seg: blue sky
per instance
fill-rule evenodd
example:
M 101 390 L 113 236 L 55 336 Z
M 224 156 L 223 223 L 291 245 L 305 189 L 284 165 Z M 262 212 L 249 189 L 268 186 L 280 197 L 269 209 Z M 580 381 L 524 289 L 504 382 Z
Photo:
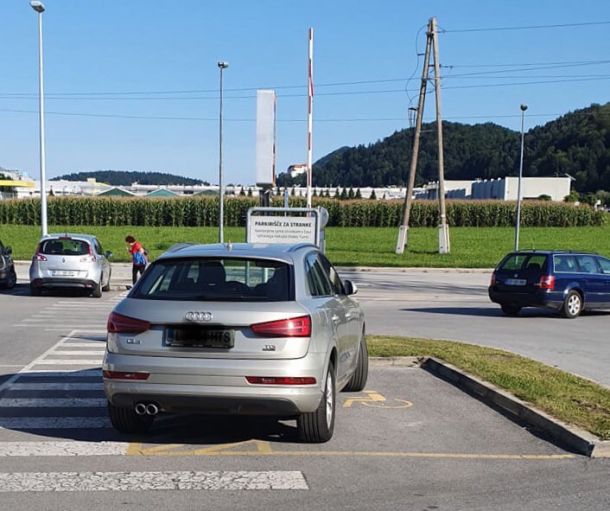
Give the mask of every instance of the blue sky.
M 254 181 L 256 88 L 275 88 L 278 94 L 277 171 L 306 160 L 307 28 L 315 29 L 314 161 L 340 146 L 372 143 L 406 127 L 410 95 L 415 97 L 421 71 L 415 49 L 424 50 L 426 20 L 435 15 L 443 32 L 440 36 L 440 61 L 443 66 L 443 118 L 468 123 L 491 121 L 518 130 L 520 103 L 528 103 L 527 128 L 543 123 L 571 110 L 610 100 L 610 23 L 610 3 L 601 0 L 453 1 L 265 0 L 184 1 L 180 0 L 46 0 L 44 17 L 45 77 L 47 120 L 47 172 L 50 177 L 69 172 L 104 169 L 164 171 L 218 182 L 218 59 L 231 63 L 225 74 L 225 182 L 249 184 Z M 0 0 L 0 166 L 38 175 L 37 66 L 37 22 L 28 0 Z M 463 29 L 592 23 L 599 24 L 522 30 L 457 31 Z M 426 106 L 427 118 L 435 113 L 431 97 Z

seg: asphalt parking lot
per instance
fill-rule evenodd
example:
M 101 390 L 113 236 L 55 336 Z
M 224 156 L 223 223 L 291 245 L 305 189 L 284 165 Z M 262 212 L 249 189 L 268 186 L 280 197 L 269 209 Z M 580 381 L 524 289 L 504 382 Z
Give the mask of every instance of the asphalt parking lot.
M 0 501 L 4 509 L 65 509 L 76 505 L 99 509 L 115 505 L 192 509 L 205 490 L 205 503 L 213 509 L 251 509 L 258 506 L 351 509 L 487 509 L 492 500 L 499 509 L 574 509 L 586 503 L 586 509 L 606 509 L 610 495 L 607 489 L 608 460 L 589 460 L 556 447 L 423 370 L 417 368 L 372 366 L 369 382 L 364 392 L 339 394 L 337 422 L 334 438 L 326 444 L 306 445 L 297 443 L 294 422 L 199 416 L 169 416 L 161 418 L 147 437 L 122 436 L 109 427 L 100 375 L 106 315 L 125 291 L 112 291 L 99 300 L 69 293 L 31 298 L 23 285 L 8 293 L 0 293 L 0 374 L 0 459 Z M 95 503 L 87 495 L 96 490 Z

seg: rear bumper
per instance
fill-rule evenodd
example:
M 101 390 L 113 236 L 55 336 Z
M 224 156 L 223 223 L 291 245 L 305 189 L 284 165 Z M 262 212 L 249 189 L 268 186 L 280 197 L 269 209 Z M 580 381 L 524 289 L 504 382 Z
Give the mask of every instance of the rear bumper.
M 39 278 L 31 280 L 31 286 L 39 288 L 87 288 L 87 289 L 95 287 L 97 283 L 94 281 L 89 279 L 71 278 Z
M 509 305 L 523 307 L 531 306 L 536 307 L 544 307 L 557 309 L 562 306 L 564 299 L 563 293 L 543 290 L 538 290 L 533 293 L 522 293 L 516 292 L 500 291 L 492 285 L 488 290 L 489 297 L 492 302 L 502 305 Z
M 310 353 L 302 359 L 278 360 L 208 359 L 192 359 L 137 356 L 106 353 L 102 369 L 113 371 L 143 371 L 151 374 L 146 381 L 104 380 L 104 390 L 109 401 L 117 406 L 131 407 L 140 402 L 155 402 L 161 410 L 170 412 L 187 411 L 220 414 L 292 416 L 316 410 L 322 398 L 326 364 L 325 353 Z M 311 385 L 266 385 L 248 384 L 245 376 L 314 376 L 317 384 Z

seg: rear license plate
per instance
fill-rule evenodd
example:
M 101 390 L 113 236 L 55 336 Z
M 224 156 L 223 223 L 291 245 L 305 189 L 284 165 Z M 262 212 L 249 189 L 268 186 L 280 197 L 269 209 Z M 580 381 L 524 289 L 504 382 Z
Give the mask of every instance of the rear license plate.
M 206 329 L 194 327 L 167 327 L 165 335 L 165 345 L 171 347 L 204 348 L 229 349 L 234 347 L 234 330 L 212 329 Z
M 526 279 L 505 279 L 505 284 L 509 286 L 524 286 L 528 283 Z
M 77 271 L 61 270 L 55 270 L 52 272 L 53 276 L 67 276 L 72 277 L 76 276 L 78 272 Z

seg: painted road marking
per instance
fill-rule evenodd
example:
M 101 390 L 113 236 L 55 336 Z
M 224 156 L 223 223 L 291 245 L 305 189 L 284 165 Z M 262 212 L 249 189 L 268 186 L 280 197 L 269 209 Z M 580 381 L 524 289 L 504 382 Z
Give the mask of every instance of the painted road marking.
M 60 491 L 64 492 L 81 491 L 138 491 L 161 490 L 308 490 L 309 488 L 301 471 L 219 471 L 209 472 L 187 471 L 178 471 L 174 472 L 60 472 L 38 473 L 34 472 L 18 473 L 0 473 L 0 492 Z
M 129 447 L 129 443 L 125 442 L 110 442 L 106 441 L 96 442 L 74 441 L 59 441 L 55 442 L 0 442 L 0 457 L 56 456 L 92 456 L 125 455 Z
M 54 408 L 77 407 L 107 407 L 107 401 L 105 398 L 101 399 L 91 398 L 51 398 L 47 399 L 43 398 L 2 398 L 0 401 L 0 408 L 18 407 L 35 408 Z
M 319 457 L 372 457 L 438 459 L 444 460 L 453 459 L 488 460 L 554 461 L 578 458 L 573 454 L 556 454 L 466 453 L 405 452 L 383 451 L 336 451 L 272 450 L 270 442 L 252 440 L 243 442 L 210 446 L 206 448 L 200 448 L 196 445 L 192 445 L 193 449 L 187 451 L 188 444 L 145 445 L 138 443 L 116 442 L 57 441 L 41 442 L 0 442 L 0 457 L 22 457 L 37 456 L 60 457 L 87 456 L 155 456 L 164 457 L 193 456 L 216 457 L 238 456 Z
M 23 390 L 27 391 L 36 390 L 63 390 L 67 391 L 76 390 L 103 390 L 104 387 L 102 382 L 98 383 L 14 383 L 10 388 L 10 390 Z
M 93 360 L 91 359 L 44 359 L 36 362 L 35 366 L 42 365 L 101 365 L 102 359 Z
M 86 428 L 91 429 L 112 428 L 109 417 L 8 417 L 10 418 L 0 417 L 0 429 L 21 430 L 52 429 L 82 429 Z
M 411 407 L 413 405 L 410 401 L 399 399 L 393 399 L 391 403 L 399 403 L 397 404 L 389 404 L 384 396 L 379 392 L 372 390 L 363 391 L 367 395 L 345 399 L 343 406 L 345 408 L 350 408 L 354 404 L 360 404 L 371 407 L 394 409 L 407 408 Z
M 48 355 L 57 355 L 55 356 L 64 355 L 78 355 L 80 356 L 85 355 L 89 356 L 90 355 L 98 355 L 103 356 L 105 352 L 104 351 L 88 350 L 55 350 Z M 65 344 L 61 346 L 66 346 Z

